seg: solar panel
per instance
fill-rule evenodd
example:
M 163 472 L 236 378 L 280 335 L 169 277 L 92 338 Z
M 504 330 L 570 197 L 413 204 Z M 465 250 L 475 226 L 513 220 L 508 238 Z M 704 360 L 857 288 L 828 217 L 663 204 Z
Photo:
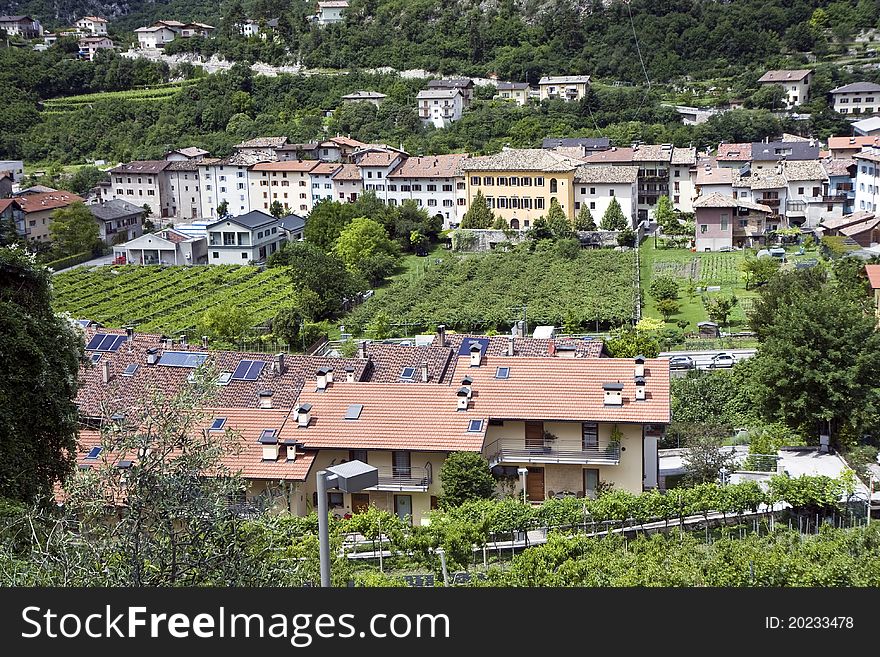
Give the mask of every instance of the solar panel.
M 158 364 L 166 366 L 190 368 L 196 368 L 202 365 L 208 357 L 208 353 L 196 352 L 187 352 L 165 351 L 161 356 Z
M 401 378 L 404 379 L 412 379 L 415 374 L 415 367 L 406 367 L 402 369 Z
M 223 417 L 218 417 L 213 420 L 212 424 L 209 429 L 211 431 L 218 431 L 222 429 L 227 419 Z
M 266 363 L 264 361 L 250 360 L 241 360 L 232 375 L 231 380 L 256 381 Z
M 510 368 L 508 367 L 498 367 L 496 371 L 496 379 L 509 379 Z
M 93 447 L 85 458 L 88 459 L 96 459 L 100 454 L 103 450 L 103 447 L 97 446 L 98 447 Z
M 363 404 L 353 404 L 349 405 L 344 419 L 349 420 L 354 420 L 358 419 L 360 415 L 363 408 Z
M 139 364 L 129 364 L 125 369 L 121 375 L 129 377 L 134 375 L 139 368 Z
M 126 336 L 98 333 L 90 340 L 86 347 L 86 350 L 102 352 L 115 352 L 126 340 Z
M 472 344 L 476 344 L 480 346 L 480 350 L 481 355 L 485 354 L 489 344 L 489 338 L 469 338 L 463 340 L 459 349 L 458 355 L 463 356 L 469 356 Z
M 482 432 L 482 427 L 483 421 L 479 419 L 473 419 L 469 421 L 468 432 Z

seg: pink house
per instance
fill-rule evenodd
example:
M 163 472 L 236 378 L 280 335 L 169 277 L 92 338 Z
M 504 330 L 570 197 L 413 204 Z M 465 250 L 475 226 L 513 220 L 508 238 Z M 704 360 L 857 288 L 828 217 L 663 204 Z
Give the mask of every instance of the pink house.
M 711 251 L 728 250 L 735 246 L 751 246 L 763 233 L 763 217 L 772 212 L 770 207 L 741 199 L 737 199 L 718 193 L 713 193 L 706 196 L 700 196 L 694 202 L 695 220 L 696 226 L 695 243 L 697 251 Z

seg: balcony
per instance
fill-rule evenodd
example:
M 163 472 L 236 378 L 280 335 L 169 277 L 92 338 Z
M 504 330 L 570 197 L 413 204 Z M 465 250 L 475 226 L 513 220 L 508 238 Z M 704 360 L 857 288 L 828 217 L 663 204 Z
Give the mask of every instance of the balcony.
M 669 178 L 669 171 L 664 169 L 658 170 L 639 170 L 639 180 L 646 182 L 668 182 Z
M 392 467 L 382 466 L 378 467 L 378 485 L 366 490 L 408 492 L 426 492 L 432 481 L 432 470 L 430 466 L 426 467 Z
M 850 200 L 854 199 L 854 191 L 846 191 L 838 190 L 837 194 L 824 196 L 823 195 L 822 200 L 825 203 L 845 203 Z
M 780 204 L 780 198 L 760 198 L 757 202 L 772 208 L 778 208 Z
M 618 465 L 620 461 L 620 448 L 616 445 L 600 445 L 579 450 L 564 450 L 546 445 L 542 447 L 522 446 L 515 445 L 515 440 L 501 442 L 497 441 L 487 446 L 485 450 L 491 468 L 497 465 L 526 463 L 547 464 L 609 465 Z

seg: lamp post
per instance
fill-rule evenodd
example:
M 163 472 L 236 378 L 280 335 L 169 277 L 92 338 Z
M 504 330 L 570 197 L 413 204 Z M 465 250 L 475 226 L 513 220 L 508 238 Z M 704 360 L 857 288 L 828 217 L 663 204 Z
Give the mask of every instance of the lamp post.
M 354 460 L 318 471 L 316 475 L 318 502 L 318 513 L 321 587 L 330 587 L 330 557 L 327 490 L 331 488 L 337 488 L 344 492 L 351 493 L 378 485 L 378 469 L 360 461 Z
M 528 473 L 528 469 L 524 467 L 520 467 L 517 471 L 520 477 L 522 489 L 523 504 L 527 503 L 526 477 Z

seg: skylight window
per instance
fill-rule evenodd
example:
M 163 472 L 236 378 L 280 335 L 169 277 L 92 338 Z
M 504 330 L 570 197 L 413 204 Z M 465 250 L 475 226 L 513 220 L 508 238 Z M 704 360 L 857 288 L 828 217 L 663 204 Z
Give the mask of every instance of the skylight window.
M 97 446 L 98 447 L 93 447 L 85 458 L 90 460 L 97 459 L 103 450 L 103 447 Z
M 508 379 L 510 372 L 510 367 L 498 367 L 496 371 L 495 379 Z
M 478 433 L 482 431 L 483 421 L 479 419 L 473 419 L 469 421 L 468 430 L 466 430 L 470 433 Z
M 277 444 L 277 437 L 275 429 L 263 429 L 258 442 L 264 444 Z
M 125 369 L 122 374 L 122 376 L 131 377 L 136 373 L 139 368 L 139 364 L 129 364 Z
M 217 383 L 219 385 L 228 385 L 232 377 L 232 373 L 227 372 L 223 372 L 218 376 Z
M 93 364 L 98 362 L 100 359 L 102 355 L 101 353 L 96 353 L 91 355 L 90 359 Z
M 345 417 L 346 420 L 357 420 L 359 417 L 363 408 L 363 404 L 351 404 L 348 408 Z
M 401 379 L 408 380 L 413 380 L 415 373 L 415 367 L 404 367 L 401 374 Z
M 212 424 L 209 429 L 209 431 L 218 431 L 222 430 L 226 422 L 226 418 L 222 417 L 218 417 L 213 420 Z

